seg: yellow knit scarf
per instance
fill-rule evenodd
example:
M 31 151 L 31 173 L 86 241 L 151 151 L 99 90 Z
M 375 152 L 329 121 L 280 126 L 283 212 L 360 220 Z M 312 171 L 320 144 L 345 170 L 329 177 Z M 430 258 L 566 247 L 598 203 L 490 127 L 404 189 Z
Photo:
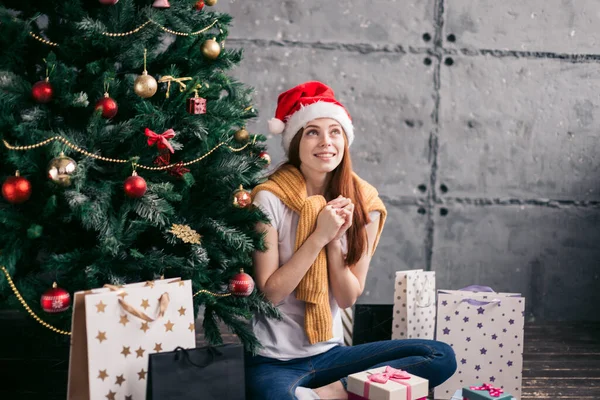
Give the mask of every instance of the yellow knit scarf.
M 287 164 L 274 173 L 266 182 L 255 187 L 252 193 L 253 198 L 260 190 L 266 190 L 274 194 L 288 207 L 300 216 L 297 229 L 294 252 L 298 249 L 315 230 L 318 215 L 328 202 L 321 194 L 307 197 L 306 182 L 301 172 L 292 165 Z M 328 340 L 333 337 L 332 326 L 332 315 L 329 303 L 329 286 L 326 251 L 324 247 L 319 253 L 315 261 L 303 278 L 296 289 L 296 298 L 306 303 L 305 320 L 305 332 L 311 344 Z M 354 183 L 361 189 L 367 212 L 377 211 L 381 213 L 377 235 L 373 245 L 372 254 L 377 246 L 387 213 L 386 209 L 375 188 L 354 174 Z

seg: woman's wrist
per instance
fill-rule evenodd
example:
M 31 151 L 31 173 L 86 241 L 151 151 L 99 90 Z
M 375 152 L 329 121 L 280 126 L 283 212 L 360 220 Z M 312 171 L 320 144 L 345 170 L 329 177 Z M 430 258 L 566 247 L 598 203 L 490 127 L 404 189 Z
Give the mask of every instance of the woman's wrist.
M 328 251 L 329 250 L 340 250 L 340 252 L 342 247 L 341 244 L 341 239 L 334 238 L 334 239 L 327 244 Z

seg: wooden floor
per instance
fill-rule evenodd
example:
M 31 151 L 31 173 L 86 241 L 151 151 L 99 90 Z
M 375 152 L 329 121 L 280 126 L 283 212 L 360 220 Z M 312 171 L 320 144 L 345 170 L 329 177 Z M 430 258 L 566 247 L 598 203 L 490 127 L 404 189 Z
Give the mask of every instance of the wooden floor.
M 522 400 L 537 399 L 560 400 L 558 399 L 600 400 L 600 323 L 531 323 L 525 325 L 524 348 L 523 395 Z
M 537 399 L 556 400 L 566 399 L 579 400 L 600 400 L 600 322 L 590 323 L 526 323 L 524 342 L 523 400 Z M 68 359 L 68 343 L 58 337 L 54 344 L 42 343 L 34 338 L 39 337 L 41 327 L 29 317 L 11 312 L 0 316 L 0 395 L 0 399 L 26 400 L 43 398 L 47 400 L 66 399 Z M 239 342 L 236 336 L 225 333 L 224 338 L 226 343 Z M 205 345 L 202 335 L 199 331 L 197 337 L 198 346 Z M 31 335 L 23 335 L 26 331 Z

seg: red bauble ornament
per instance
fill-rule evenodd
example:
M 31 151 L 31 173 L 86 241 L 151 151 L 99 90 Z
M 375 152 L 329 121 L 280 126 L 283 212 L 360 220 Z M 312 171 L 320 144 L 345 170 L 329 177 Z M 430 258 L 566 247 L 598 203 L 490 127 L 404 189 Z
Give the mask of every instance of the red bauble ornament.
M 70 306 L 71 301 L 70 294 L 65 290 L 61 288 L 58 288 L 56 283 L 53 283 L 52 288 L 45 292 L 41 297 L 41 305 L 44 311 L 50 313 L 59 313 L 67 310 Z
M 261 151 L 259 154 L 259 158 L 267 162 L 265 166 L 266 166 L 270 165 L 271 161 L 271 158 L 269 154 L 265 151 Z
M 104 5 L 114 5 L 120 0 L 99 0 L 100 3 Z
M 241 269 L 239 273 L 233 276 L 229 282 L 229 290 L 233 295 L 238 296 L 246 297 L 252 294 L 255 284 L 251 276 L 246 273 Z
M 145 180 L 134 171 L 132 175 L 125 180 L 124 185 L 124 191 L 127 196 L 131 198 L 141 198 L 145 193 L 147 189 L 147 185 Z
M 200 11 L 204 8 L 205 4 L 203 0 L 200 0 L 196 2 L 194 6 L 195 10 Z
M 26 201 L 30 198 L 32 191 L 32 187 L 30 182 L 26 178 L 19 176 L 18 170 L 14 176 L 8 177 L 5 181 L 2 186 L 2 194 L 4 198 L 9 202 L 13 204 L 17 204 L 22 203 Z
M 32 96 L 37 103 L 47 103 L 51 101 L 53 94 L 53 89 L 50 83 L 48 78 L 44 79 L 46 80 L 39 81 L 34 84 L 32 88 Z
M 96 104 L 95 109 L 102 111 L 102 117 L 109 119 L 112 118 L 116 115 L 118 110 L 118 106 L 115 100 L 110 97 L 108 93 L 105 93 L 103 98 L 99 100 Z
M 237 208 L 244 208 L 250 205 L 252 202 L 251 194 L 240 185 L 239 189 L 234 192 L 233 199 L 233 205 Z

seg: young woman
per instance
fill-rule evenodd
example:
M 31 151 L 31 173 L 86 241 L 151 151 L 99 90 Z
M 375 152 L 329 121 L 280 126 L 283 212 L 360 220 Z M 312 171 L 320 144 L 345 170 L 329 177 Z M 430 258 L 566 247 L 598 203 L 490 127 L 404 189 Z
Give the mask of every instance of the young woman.
M 370 261 L 378 242 L 386 217 L 386 210 L 373 187 L 353 173 L 348 149 L 354 138 L 354 130 L 349 114 L 335 98 L 332 89 L 319 82 L 306 82 L 279 95 L 275 119 L 268 122 L 271 133 L 282 133 L 283 146 L 289 160 L 253 191 L 253 202 L 263 210 L 270 220 L 270 224 L 259 224 L 257 229 L 265 233 L 267 251 L 254 254 L 256 287 L 282 312 L 282 321 L 256 316 L 252 323 L 253 329 L 263 347 L 255 357 L 246 357 L 246 383 L 249 399 L 268 400 L 296 399 L 298 395 L 326 399 L 346 399 L 347 395 L 345 388 L 347 375 L 371 368 L 388 365 L 428 379 L 431 388 L 451 377 L 457 366 L 452 348 L 444 343 L 428 340 L 391 340 L 348 347 L 342 346 L 342 337 L 333 334 L 334 321 L 339 318 L 339 309 L 352 306 L 363 292 Z

